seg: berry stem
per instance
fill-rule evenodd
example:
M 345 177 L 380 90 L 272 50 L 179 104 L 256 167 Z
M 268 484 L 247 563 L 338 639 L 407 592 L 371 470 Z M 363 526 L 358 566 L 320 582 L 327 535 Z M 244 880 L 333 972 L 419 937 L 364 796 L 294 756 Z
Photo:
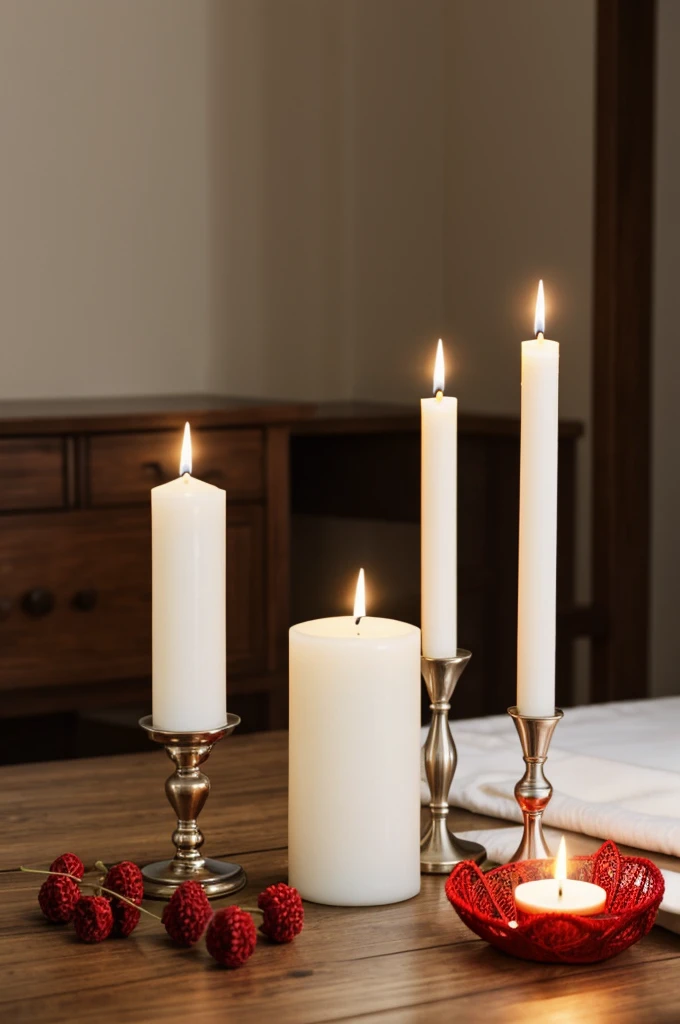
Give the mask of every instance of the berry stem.
M 162 918 L 124 896 L 112 890 L 105 888 L 98 883 L 88 882 L 80 879 L 76 876 L 63 872 L 55 872 L 42 869 L 31 869 L 20 865 L 20 871 L 27 873 L 37 873 L 46 875 L 66 877 L 70 878 L 76 882 L 79 886 L 85 886 L 105 893 L 120 900 L 137 909 L 158 921 L 162 923 Z

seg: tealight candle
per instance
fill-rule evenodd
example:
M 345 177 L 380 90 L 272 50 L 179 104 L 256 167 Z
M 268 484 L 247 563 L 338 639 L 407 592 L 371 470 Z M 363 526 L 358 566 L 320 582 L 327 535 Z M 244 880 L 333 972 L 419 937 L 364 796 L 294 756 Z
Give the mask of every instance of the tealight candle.
M 580 880 L 567 878 L 567 861 L 565 840 L 562 836 L 555 865 L 555 877 L 551 879 L 543 879 L 519 884 L 514 891 L 514 898 L 517 909 L 527 914 L 572 914 L 582 916 L 591 916 L 604 912 L 606 904 L 607 894 L 601 886 Z

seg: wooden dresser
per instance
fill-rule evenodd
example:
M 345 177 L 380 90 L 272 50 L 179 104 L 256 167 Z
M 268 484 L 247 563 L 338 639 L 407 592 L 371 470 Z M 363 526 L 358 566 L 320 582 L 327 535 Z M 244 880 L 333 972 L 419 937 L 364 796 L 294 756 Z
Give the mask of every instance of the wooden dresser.
M 195 475 L 227 489 L 228 704 L 244 720 L 240 732 L 287 724 L 287 643 L 292 575 L 297 617 L 346 613 L 348 597 L 340 583 L 356 573 L 355 524 L 373 520 L 377 528 L 364 552 L 371 579 L 388 581 L 375 612 L 417 623 L 419 619 L 420 424 L 416 408 L 372 405 L 271 404 L 202 396 L 149 400 L 0 404 L 0 718 L 14 719 L 0 761 L 111 752 L 147 745 L 134 716 L 150 709 L 151 611 L 150 488 L 177 475 L 183 423 L 191 421 Z M 456 704 L 457 717 L 503 711 L 514 695 L 519 459 L 519 423 L 511 418 L 464 416 L 459 419 L 459 556 L 460 632 L 475 654 Z M 573 702 L 574 638 L 592 633 L 591 610 L 574 608 L 574 527 L 576 447 L 582 428 L 563 422 L 560 435 L 559 494 L 558 692 L 560 703 Z M 392 587 L 386 559 L 403 567 Z M 394 524 L 401 524 L 398 545 L 386 551 Z M 295 525 L 291 567 L 291 511 Z M 384 564 L 372 564 L 380 548 Z
M 289 433 L 292 425 L 312 414 L 313 407 L 301 404 L 271 404 L 203 396 L 162 399 L 19 403 L 0 404 L 0 718 L 93 709 L 135 702 L 150 704 L 151 601 L 150 488 L 176 476 L 184 421 L 191 421 L 196 475 L 228 490 L 227 558 L 228 662 L 230 705 L 235 712 L 247 696 L 254 703 L 260 728 L 277 724 L 285 713 L 285 672 L 289 584 Z

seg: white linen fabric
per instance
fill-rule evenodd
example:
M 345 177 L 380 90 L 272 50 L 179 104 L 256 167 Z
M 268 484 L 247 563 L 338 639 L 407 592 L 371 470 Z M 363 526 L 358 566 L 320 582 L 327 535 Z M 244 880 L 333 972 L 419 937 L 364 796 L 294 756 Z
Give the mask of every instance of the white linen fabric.
M 543 817 L 546 825 L 680 858 L 680 697 L 590 706 L 570 709 L 556 729 L 545 772 L 555 791 Z M 523 770 L 519 740 L 510 716 L 495 716 L 452 724 L 458 753 L 458 764 L 449 802 L 468 810 L 513 821 L 521 821 L 521 813 L 514 797 L 514 787 Z M 423 769 L 422 802 L 428 803 L 429 793 Z

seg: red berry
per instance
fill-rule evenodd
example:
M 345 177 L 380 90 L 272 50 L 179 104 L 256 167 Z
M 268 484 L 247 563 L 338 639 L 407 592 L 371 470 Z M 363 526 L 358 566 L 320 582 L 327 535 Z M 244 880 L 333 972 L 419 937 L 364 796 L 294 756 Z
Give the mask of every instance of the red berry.
M 64 923 L 72 920 L 76 905 L 80 897 L 80 890 L 77 882 L 70 878 L 62 875 L 50 875 L 39 889 L 38 899 L 40 907 L 45 917 L 53 923 Z
M 106 896 L 82 896 L 77 903 L 73 919 L 76 935 L 82 941 L 88 943 L 97 943 L 106 939 L 111 933 L 113 926 L 113 915 L 110 903 Z
M 286 943 L 292 941 L 302 930 L 304 922 L 304 910 L 302 900 L 297 890 L 283 883 L 268 886 L 258 897 L 258 906 L 263 912 L 264 919 L 260 929 L 268 938 L 278 943 Z
M 120 894 L 137 905 L 141 904 L 143 897 L 143 879 L 141 871 L 137 865 L 128 861 L 124 861 L 110 868 L 103 883 L 104 887 Z M 112 898 L 112 908 L 114 920 L 112 935 L 118 937 L 126 937 L 136 928 L 141 916 L 139 910 L 123 901 Z
M 111 937 L 126 938 L 132 933 L 139 923 L 141 916 L 140 910 L 136 907 L 115 899 L 112 900 L 113 926 Z
M 181 884 L 173 894 L 163 912 L 162 920 L 167 932 L 173 941 L 184 946 L 190 946 L 197 942 L 203 933 L 212 915 L 212 909 L 208 899 L 203 889 L 199 883 L 194 881 L 188 881 Z
M 131 900 L 137 905 L 141 904 L 144 893 L 144 886 L 142 873 L 139 867 L 131 861 L 123 861 L 109 869 L 103 884 L 105 888 L 110 889 Z
M 214 916 L 208 928 L 206 939 L 206 945 L 209 953 L 218 963 L 231 968 L 239 967 L 251 956 L 256 946 L 257 936 L 255 925 L 251 915 L 237 906 L 229 906 L 218 911 Z
M 65 853 L 57 858 L 50 866 L 50 871 L 73 875 L 79 879 L 83 878 L 85 869 L 82 861 L 74 853 Z

